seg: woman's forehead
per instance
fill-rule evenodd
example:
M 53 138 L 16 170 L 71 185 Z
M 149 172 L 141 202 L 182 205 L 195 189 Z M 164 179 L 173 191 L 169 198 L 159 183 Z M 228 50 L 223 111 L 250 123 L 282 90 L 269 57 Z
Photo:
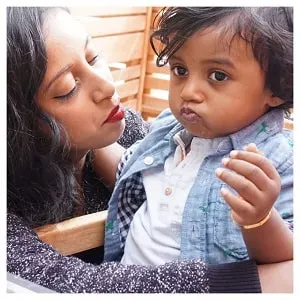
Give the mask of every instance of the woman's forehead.
M 87 35 L 86 31 L 83 26 L 70 15 L 67 11 L 61 10 L 52 10 L 48 15 L 45 20 L 43 30 L 46 42 L 46 47 L 48 48 L 57 46 L 54 44 L 64 43 L 66 46 L 69 43 L 80 42 L 85 41 Z
M 47 56 L 47 68 L 45 76 L 42 83 L 42 90 L 46 86 L 53 76 L 68 65 L 72 65 L 76 59 L 85 55 L 85 51 L 89 38 L 84 28 L 66 12 L 63 9 L 49 15 L 45 21 L 45 41 Z

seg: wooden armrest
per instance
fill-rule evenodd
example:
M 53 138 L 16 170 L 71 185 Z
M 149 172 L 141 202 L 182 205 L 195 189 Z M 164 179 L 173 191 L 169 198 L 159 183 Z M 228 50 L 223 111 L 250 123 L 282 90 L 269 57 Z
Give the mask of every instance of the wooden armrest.
M 103 211 L 96 213 L 80 216 L 62 222 L 47 225 L 36 228 L 35 231 L 41 240 L 53 246 L 57 250 L 64 255 L 69 255 L 80 252 L 100 246 L 104 244 L 105 221 L 107 216 L 107 211 Z

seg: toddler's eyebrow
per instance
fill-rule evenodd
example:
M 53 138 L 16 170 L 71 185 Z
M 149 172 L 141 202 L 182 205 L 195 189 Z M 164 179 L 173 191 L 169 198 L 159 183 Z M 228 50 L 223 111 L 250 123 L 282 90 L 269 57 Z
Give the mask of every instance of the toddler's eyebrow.
M 226 58 L 214 58 L 210 59 L 207 59 L 203 61 L 203 63 L 210 64 L 226 65 L 226 66 L 230 68 L 235 69 L 235 67 L 232 61 Z
M 218 57 L 214 58 L 202 60 L 201 61 L 202 64 L 215 64 L 224 66 L 224 65 L 232 69 L 236 69 L 234 63 L 230 60 L 226 58 L 222 57 Z M 181 58 L 175 55 L 171 55 L 173 56 L 170 56 L 169 61 L 175 60 L 184 61 Z
M 183 61 L 181 58 L 173 54 L 173 55 L 169 57 L 169 60 L 178 60 Z

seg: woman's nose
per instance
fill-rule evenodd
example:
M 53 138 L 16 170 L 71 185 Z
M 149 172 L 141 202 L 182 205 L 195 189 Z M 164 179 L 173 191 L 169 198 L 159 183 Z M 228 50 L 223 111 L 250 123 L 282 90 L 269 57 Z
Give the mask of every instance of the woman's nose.
M 111 99 L 116 92 L 115 84 L 114 83 L 110 72 L 108 68 L 105 71 L 93 70 L 94 76 L 89 80 L 93 81 L 91 85 L 92 85 L 93 89 L 92 94 L 93 101 L 97 103 L 105 99 Z

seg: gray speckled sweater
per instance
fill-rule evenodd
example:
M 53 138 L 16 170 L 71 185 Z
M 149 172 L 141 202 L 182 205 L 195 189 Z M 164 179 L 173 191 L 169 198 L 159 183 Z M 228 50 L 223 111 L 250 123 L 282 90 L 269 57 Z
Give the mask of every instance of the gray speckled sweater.
M 246 261 L 238 263 L 211 266 L 205 265 L 201 260 L 173 262 L 157 267 L 135 266 L 126 266 L 113 262 L 96 265 L 84 262 L 76 257 L 67 257 L 60 254 L 47 244 L 43 243 L 34 232 L 20 217 L 9 213 L 7 217 L 7 271 L 14 274 L 60 293 L 157 293 L 161 292 L 168 293 L 197 293 L 220 292 L 261 292 L 256 265 L 254 261 Z M 147 133 L 148 127 L 129 110 L 126 114 L 126 130 L 120 142 L 123 146 L 127 147 Z M 89 213 L 106 208 L 109 194 L 102 185 L 92 192 L 89 180 L 93 176 L 87 175 L 86 194 L 88 201 L 85 213 Z

